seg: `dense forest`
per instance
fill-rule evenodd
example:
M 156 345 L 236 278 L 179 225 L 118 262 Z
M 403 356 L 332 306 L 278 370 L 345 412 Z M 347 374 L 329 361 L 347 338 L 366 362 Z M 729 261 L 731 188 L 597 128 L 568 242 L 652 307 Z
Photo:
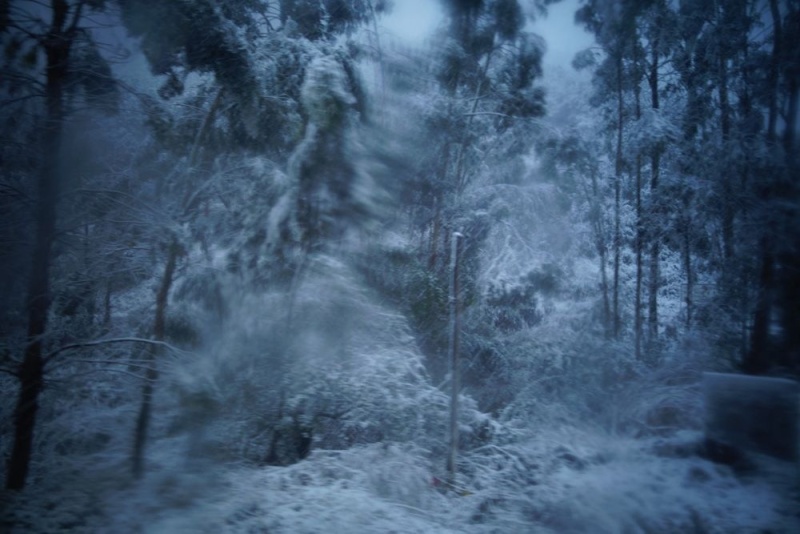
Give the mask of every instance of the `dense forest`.
M 575 24 L 595 40 L 568 65 L 544 69 L 548 43 L 536 33 L 559 0 L 436 0 L 442 23 L 421 43 L 387 33 L 382 23 L 406 0 L 0 0 L 0 452 L 5 489 L 0 494 L 0 530 L 12 532 L 404 532 L 789 533 L 800 527 L 798 463 L 738 450 L 710 451 L 704 439 L 703 372 L 731 373 L 797 380 L 800 375 L 800 45 L 800 0 L 572 0 Z

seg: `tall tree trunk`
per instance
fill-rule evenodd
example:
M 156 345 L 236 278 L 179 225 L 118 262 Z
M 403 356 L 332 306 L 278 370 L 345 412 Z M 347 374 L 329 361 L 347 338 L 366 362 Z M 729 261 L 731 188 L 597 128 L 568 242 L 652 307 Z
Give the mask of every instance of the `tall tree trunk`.
M 768 224 L 760 240 L 760 263 L 757 290 L 756 308 L 754 312 L 752 332 L 750 338 L 750 346 L 742 364 L 743 369 L 748 373 L 757 374 L 765 372 L 770 364 L 767 353 L 769 341 L 769 326 L 773 304 L 774 260 L 772 248 L 772 239 L 773 225 Z M 777 0 L 770 0 L 769 4 L 773 23 L 773 48 L 770 60 L 769 82 L 769 115 L 766 135 L 767 143 L 770 148 L 774 147 L 777 136 L 778 95 L 779 87 L 779 71 L 782 55 L 782 21 Z M 765 184 L 759 191 L 760 199 L 766 210 L 773 196 L 771 184 Z
M 660 236 L 656 226 L 661 224 L 660 218 L 661 214 L 659 207 L 659 187 L 661 148 L 657 143 L 651 150 L 651 182 L 650 186 L 651 202 L 651 217 L 649 222 L 650 232 L 650 270 L 648 312 L 648 326 L 649 342 L 653 351 L 658 339 L 658 294 L 659 286 Z M 652 44 L 651 69 L 649 79 L 651 93 L 652 109 L 659 110 L 659 90 L 658 83 L 659 61 L 659 41 L 656 37 Z
M 637 154 L 636 159 L 636 226 L 635 253 L 636 275 L 634 312 L 635 316 L 634 325 L 634 334 L 635 356 L 637 360 L 641 360 L 642 354 L 643 321 L 642 306 L 643 266 L 644 230 L 644 226 L 642 204 L 642 168 L 641 155 Z
M 601 287 L 603 307 L 603 325 L 606 338 L 611 337 L 611 312 L 609 296 L 609 289 L 607 269 L 607 253 L 605 241 L 604 241 L 598 244 L 601 270 Z
M 489 68 L 494 50 L 493 49 L 488 52 L 479 80 L 470 113 L 467 118 L 466 124 L 463 129 L 457 158 L 454 183 L 457 196 L 462 194 L 467 184 L 466 179 L 467 170 L 465 164 L 467 150 L 469 147 L 469 137 L 472 123 L 478 108 L 483 88 L 483 79 L 485 78 Z
M 112 319 L 112 303 L 113 283 L 111 279 L 107 280 L 103 298 L 103 317 L 102 324 L 104 332 L 110 331 Z
M 769 0 L 769 4 L 773 26 L 773 34 L 772 53 L 770 59 L 768 79 L 769 97 L 768 111 L 767 140 L 769 144 L 772 144 L 776 138 L 778 110 L 779 72 L 782 52 L 781 48 L 782 40 L 782 21 L 778 4 L 778 0 Z
M 643 269 L 643 249 L 645 245 L 645 234 L 644 229 L 645 223 L 642 202 L 642 156 L 638 150 L 636 155 L 635 184 L 636 233 L 635 240 L 635 261 L 636 269 L 634 315 L 634 341 L 635 357 L 637 361 L 642 359 L 642 344 L 643 330 L 642 303 Z M 641 92 L 640 85 L 637 81 L 635 85 L 635 115 L 637 121 L 641 119 Z M 635 64 L 639 62 L 637 47 L 634 47 Z
M 446 466 L 448 481 L 451 486 L 455 484 L 456 480 L 458 445 L 459 436 L 458 425 L 460 382 L 460 350 L 459 281 L 459 257 L 462 235 L 458 232 L 453 232 L 450 259 L 451 274 L 450 295 L 450 340 L 451 378 L 450 421 L 449 432 L 449 448 Z
M 691 259 L 691 245 L 692 239 L 691 230 L 690 197 L 686 193 L 683 200 L 683 207 L 684 211 L 683 220 L 683 261 L 686 279 L 686 293 L 685 297 L 686 313 L 686 328 L 691 328 L 693 317 L 693 298 L 694 278 Z
M 136 424 L 132 462 L 133 475 L 138 478 L 144 473 L 144 455 L 151 416 L 154 385 L 158 378 L 157 357 L 161 347 L 153 347 L 148 350 L 147 355 L 145 381 L 142 387 L 142 398 Z M 163 341 L 165 337 L 165 331 L 166 311 L 170 289 L 174 279 L 174 274 L 180 250 L 179 244 L 174 240 L 169 249 L 167 261 L 157 296 L 153 336 L 156 341 Z
M 60 176 L 58 159 L 61 146 L 64 119 L 63 92 L 75 26 L 80 17 L 80 8 L 75 12 L 73 22 L 68 28 L 67 23 L 70 7 L 65 0 L 51 0 L 52 21 L 48 32 L 42 42 L 46 57 L 46 120 L 43 130 L 42 158 L 43 162 L 37 185 L 38 199 L 36 214 L 35 238 L 29 282 L 27 307 L 28 321 L 27 345 L 18 373 L 20 384 L 14 415 L 15 433 L 6 478 L 6 488 L 16 490 L 24 488 L 27 480 L 33 448 L 33 442 L 39 399 L 44 383 L 43 339 L 47 329 L 47 318 L 50 306 L 50 274 L 51 250 L 55 235 Z
M 431 222 L 431 226 L 429 250 L 428 269 L 431 271 L 435 271 L 437 264 L 440 230 L 441 221 L 440 206 L 440 201 L 438 195 L 434 199 L 434 214 Z
M 613 317 L 613 339 L 619 339 L 621 327 L 621 320 L 619 306 L 619 279 L 622 235 L 621 237 L 621 184 L 623 168 L 623 130 L 624 126 L 623 105 L 623 75 L 622 52 L 620 51 L 616 60 L 617 80 L 616 88 L 618 109 L 617 110 L 617 140 L 615 164 L 615 174 L 614 191 L 615 197 L 614 212 L 613 289 L 612 303 Z
M 144 383 L 142 387 L 142 397 L 135 428 L 132 458 L 132 472 L 136 478 L 140 478 L 144 471 L 144 459 L 152 412 L 154 388 L 159 376 L 158 367 L 158 358 L 162 347 L 153 347 L 146 353 L 147 367 Z M 173 237 L 168 247 L 167 259 L 164 271 L 156 298 L 156 306 L 153 331 L 153 336 L 156 341 L 165 341 L 165 332 L 166 312 L 170 289 L 173 283 L 178 258 L 181 254 L 182 248 L 177 237 Z M 191 173 L 197 167 L 203 154 L 203 143 L 207 140 L 208 134 L 216 116 L 220 109 L 225 95 L 225 88 L 221 86 L 218 90 L 195 137 L 189 156 L 188 167 Z M 203 198 L 195 189 L 187 188 L 181 206 L 181 216 L 186 217 L 199 207 Z M 293 315 L 293 298 L 291 297 L 287 320 L 290 326 Z M 298 268 L 294 280 L 302 269 Z
M 601 283 L 601 288 L 603 307 L 603 323 L 604 333 L 607 339 L 611 336 L 611 312 L 609 294 L 609 288 L 607 270 L 607 248 L 600 194 L 597 179 L 597 169 L 592 167 L 590 176 L 592 188 L 589 200 L 592 206 L 593 217 L 596 245 L 598 252 L 600 261 Z
M 723 253 L 726 265 L 732 260 L 734 253 L 733 247 L 734 237 L 734 212 L 733 191 L 731 180 L 730 164 L 726 164 L 720 178 L 722 182 L 722 229 Z M 720 122 L 724 149 L 727 151 L 730 139 L 731 121 L 731 112 L 729 100 L 727 56 L 722 53 L 719 59 L 719 74 Z
M 621 234 L 621 178 L 617 177 L 614 184 L 615 194 L 614 232 L 613 263 L 613 296 L 612 300 L 613 312 L 613 339 L 619 339 L 621 328 L 621 320 L 619 308 L 619 291 L 621 248 L 621 243 L 622 239 Z
M 787 163 L 790 169 L 794 168 L 796 164 L 796 157 L 795 150 L 798 108 L 800 97 L 800 85 L 796 76 L 792 76 L 787 82 L 788 100 L 786 120 L 786 127 L 784 131 L 783 140 Z
M 652 217 L 650 223 L 651 232 L 649 286 L 648 295 L 648 330 L 649 340 L 652 345 L 658 342 L 658 293 L 660 286 L 660 237 L 657 232 L 655 226 L 659 224 L 658 218 L 661 212 L 656 208 L 653 214 L 657 217 Z M 658 204 L 658 183 L 659 177 L 660 155 L 659 151 L 655 150 L 651 157 L 652 172 L 651 185 L 651 196 L 655 197 L 654 202 Z
M 744 371 L 750 374 L 762 374 L 769 369 L 770 362 L 768 354 L 769 336 L 769 325 L 771 317 L 772 301 L 771 289 L 773 285 L 774 269 L 773 255 L 769 249 L 769 238 L 763 237 L 761 244 L 761 261 L 759 279 L 758 295 L 754 317 L 750 348 L 742 366 Z

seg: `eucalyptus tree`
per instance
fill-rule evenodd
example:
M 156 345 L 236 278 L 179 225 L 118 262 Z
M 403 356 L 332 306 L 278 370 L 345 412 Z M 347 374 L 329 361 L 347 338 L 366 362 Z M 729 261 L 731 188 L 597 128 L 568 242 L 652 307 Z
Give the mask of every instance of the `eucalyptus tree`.
M 614 199 L 611 315 L 612 335 L 617 340 L 622 334 L 622 318 L 620 266 L 623 248 L 622 207 L 623 177 L 626 170 L 631 168 L 631 162 L 625 159 L 626 122 L 632 121 L 628 92 L 632 91 L 636 93 L 635 119 L 639 113 L 639 87 L 643 74 L 639 62 L 634 60 L 641 54 L 637 27 L 635 2 L 610 3 L 601 1 L 587 1 L 576 13 L 576 21 L 594 33 L 602 51 L 601 61 L 594 72 L 594 83 L 596 91 L 592 101 L 598 105 L 606 105 L 609 109 L 609 122 L 613 127 L 615 140 L 614 157 Z M 641 296 L 643 229 L 641 202 L 641 169 L 640 158 L 636 156 L 636 210 L 637 214 L 636 249 L 636 288 L 634 308 L 634 332 L 637 357 L 641 355 L 641 335 L 642 323 Z M 576 57 L 575 66 L 580 68 L 593 65 L 596 60 L 592 52 L 587 51 Z
M 165 253 L 164 270 L 159 286 L 154 327 L 156 338 L 165 335 L 163 327 L 177 262 L 198 242 L 210 258 L 210 249 L 227 251 L 231 270 L 253 281 L 272 283 L 296 277 L 307 253 L 340 235 L 330 230 L 332 221 L 358 212 L 355 192 L 364 189 L 341 144 L 353 144 L 348 135 L 364 103 L 351 53 L 336 43 L 337 37 L 358 27 L 386 6 L 357 0 L 317 2 L 203 1 L 158 2 L 143 0 L 120 0 L 123 20 L 130 32 L 139 39 L 152 71 L 164 81 L 158 93 L 162 101 L 148 104 L 156 135 L 179 161 L 164 185 L 170 193 L 168 205 L 174 220 L 161 246 Z M 145 385 L 134 440 L 134 472 L 141 475 L 153 396 L 154 371 Z M 263 192 L 247 210 L 232 210 L 227 201 L 244 198 L 255 191 Z M 259 160 L 260 177 L 237 170 Z M 217 241 L 234 230 L 244 237 L 226 245 Z M 202 112 L 185 115 L 175 102 L 185 102 Z M 211 212 L 216 222 L 197 224 Z
M 660 255 L 662 235 L 658 228 L 666 214 L 663 204 L 664 200 L 661 191 L 661 159 L 666 147 L 662 138 L 655 138 L 650 149 L 650 192 L 651 214 L 648 219 L 650 255 L 648 293 L 648 337 L 651 352 L 656 350 L 659 331 L 658 306 L 658 294 L 660 287 Z M 663 64 L 667 62 L 675 35 L 675 17 L 667 2 L 655 1 L 642 6 L 642 19 L 645 24 L 644 35 L 649 49 L 647 54 L 646 77 L 650 92 L 650 106 L 652 114 L 657 117 L 661 112 L 661 95 L 663 90 L 661 83 Z
M 542 74 L 541 62 L 544 51 L 544 44 L 541 38 L 525 30 L 526 17 L 519 3 L 514 0 L 469 2 L 445 2 L 449 23 L 437 71 L 440 83 L 446 94 L 447 104 L 445 133 L 453 138 L 445 143 L 444 162 L 438 172 L 453 198 L 460 196 L 474 179 L 480 162 L 474 153 L 478 146 L 492 140 L 512 136 L 515 129 L 526 128 L 529 120 L 544 114 L 544 91 L 536 83 Z
M 674 53 L 674 64 L 686 96 L 681 150 L 690 158 L 706 153 L 694 167 L 684 166 L 684 175 L 698 175 L 702 172 L 712 177 L 710 188 L 694 187 L 694 194 L 706 198 L 711 209 L 702 218 L 713 223 L 713 238 L 721 243 L 719 252 L 711 255 L 698 250 L 714 268 L 718 286 L 716 301 L 725 310 L 729 321 L 738 325 L 725 337 L 737 339 L 735 357 L 746 371 L 762 373 L 775 366 L 792 367 L 791 361 L 768 355 L 785 342 L 786 337 L 770 334 L 771 326 L 796 315 L 796 310 L 785 313 L 776 298 L 780 288 L 789 288 L 783 275 L 793 271 L 795 226 L 787 222 L 794 219 L 790 206 L 796 201 L 796 189 L 785 187 L 787 175 L 791 174 L 796 114 L 796 73 L 792 56 L 795 47 L 789 43 L 785 28 L 796 23 L 798 6 L 791 2 L 758 2 L 743 0 L 730 2 L 683 2 L 678 13 L 680 42 Z
M 798 188 L 795 177 L 799 171 L 795 153 L 797 149 L 798 105 L 800 101 L 800 57 L 793 39 L 800 25 L 800 4 L 794 1 L 771 0 L 768 4 L 770 13 L 769 73 L 762 88 L 767 109 L 766 148 L 770 155 L 770 163 L 762 172 L 770 174 L 754 189 L 762 231 L 758 239 L 759 259 L 757 279 L 757 295 L 750 346 L 743 362 L 744 369 L 754 373 L 763 373 L 775 367 L 787 368 L 796 373 L 800 362 L 797 336 L 795 330 L 800 312 L 793 298 L 796 294 L 798 244 L 797 219 Z M 777 339 L 772 333 L 775 322 L 781 325 L 782 335 Z M 776 350 L 785 353 L 781 356 L 771 355 Z
M 505 130 L 516 120 L 534 118 L 544 114 L 544 92 L 534 84 L 542 76 L 541 63 L 544 47 L 540 38 L 524 30 L 526 16 L 517 0 L 496 0 L 492 1 L 445 2 L 449 19 L 448 35 L 439 70 L 439 81 L 452 100 L 447 111 L 455 116 L 450 119 L 458 129 L 453 147 L 444 154 L 451 164 L 443 166 L 456 195 L 462 193 L 470 180 L 470 151 L 476 143 L 478 133 L 488 127 L 484 135 Z M 477 119 L 485 115 L 495 118 L 485 126 Z
M 53 246 L 58 229 L 57 221 L 59 200 L 65 177 L 61 156 L 65 122 L 75 108 L 83 103 L 108 103 L 116 88 L 110 74 L 110 68 L 97 46 L 89 27 L 90 14 L 106 9 L 107 1 L 90 1 L 53 0 L 47 3 L 5 2 L 0 6 L 0 37 L 6 51 L 6 62 L 3 68 L 4 107 L 16 107 L 27 100 L 36 101 L 35 110 L 41 125 L 34 142 L 38 145 L 34 213 L 34 233 L 26 303 L 27 337 L 23 356 L 15 373 L 20 383 L 14 417 L 15 433 L 6 476 L 6 488 L 22 489 L 28 478 L 39 399 L 44 386 L 45 357 L 48 341 L 48 318 L 51 307 L 51 270 Z
M 796 60 L 784 30 L 797 22 L 798 6 L 793 2 L 739 2 L 585 2 L 577 18 L 596 34 L 606 56 L 596 72 L 597 95 L 609 99 L 614 92 L 613 74 L 629 72 L 629 85 L 617 84 L 618 116 L 623 117 L 626 103 L 632 104 L 628 115 L 634 117 L 633 156 L 622 165 L 634 176 L 637 213 L 634 339 L 637 353 L 641 353 L 644 247 L 648 247 L 649 279 L 647 286 L 647 338 L 655 342 L 665 321 L 659 314 L 659 292 L 665 278 L 659 267 L 663 257 L 679 250 L 685 286 L 685 323 L 688 328 L 720 328 L 726 332 L 718 339 L 737 340 L 738 349 L 726 344 L 729 360 L 752 372 L 766 372 L 770 367 L 795 365 L 788 360 L 768 356 L 771 350 L 792 345 L 788 336 L 769 326 L 788 321 L 781 331 L 788 332 L 797 314 L 793 306 L 775 296 L 785 294 L 789 273 L 794 273 L 795 231 L 792 225 L 796 189 L 785 180 L 792 173 L 797 115 Z M 649 166 L 650 184 L 646 195 L 641 178 Z M 705 279 L 702 297 L 694 298 L 700 276 Z M 611 45 L 625 38 L 627 46 L 615 50 Z M 618 149 L 625 138 L 618 128 Z M 716 294 L 709 288 L 716 282 Z M 614 27 L 615 21 L 628 25 Z M 776 234 L 787 238 L 775 241 Z
M 755 84 L 751 63 L 756 50 L 751 41 L 755 21 L 752 2 L 723 2 L 705 3 L 686 1 L 677 10 L 676 40 L 672 52 L 672 63 L 684 102 L 677 150 L 681 153 L 681 163 L 676 170 L 682 183 L 682 222 L 679 229 L 686 282 L 686 318 L 688 327 L 707 327 L 707 319 L 695 322 L 706 314 L 707 303 L 699 306 L 694 297 L 695 279 L 704 273 L 719 281 L 720 296 L 731 305 L 724 307 L 731 310 L 747 307 L 746 261 L 738 261 L 742 249 L 735 245 L 746 241 L 743 218 L 747 213 L 746 189 L 755 147 L 752 127 L 756 111 L 753 106 Z M 735 312 L 727 315 L 727 322 L 741 324 L 747 314 Z M 710 249 L 702 246 L 710 240 L 722 246 Z M 696 211 L 701 203 L 708 207 L 703 214 Z
M 608 277 L 608 246 L 607 181 L 604 176 L 607 159 L 604 158 L 602 152 L 604 147 L 587 138 L 587 132 L 573 127 L 564 134 L 542 139 L 537 144 L 537 153 L 543 158 L 541 170 L 557 179 L 566 196 L 575 198 L 577 203 L 584 206 L 584 214 L 591 227 L 593 244 L 599 261 L 601 304 L 601 322 L 605 337 L 610 339 L 612 335 L 612 318 L 610 292 Z M 586 115 L 599 122 L 600 115 L 589 110 Z

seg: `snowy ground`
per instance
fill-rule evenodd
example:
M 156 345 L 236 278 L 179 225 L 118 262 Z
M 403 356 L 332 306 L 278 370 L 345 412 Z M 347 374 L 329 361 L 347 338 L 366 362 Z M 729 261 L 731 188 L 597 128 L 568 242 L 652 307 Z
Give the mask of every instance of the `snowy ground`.
M 435 471 L 423 452 L 402 444 L 380 444 L 343 451 L 317 451 L 307 460 L 289 467 L 187 465 L 178 442 L 164 443 L 153 459 L 154 471 L 137 484 L 127 480 L 122 467 L 91 473 L 70 482 L 52 483 L 33 488 L 21 495 L 4 495 L 0 530 L 16 533 L 78 532 L 143 533 L 476 533 L 800 533 L 800 510 L 798 506 L 798 467 L 764 458 L 754 458 L 750 466 L 737 470 L 715 464 L 694 455 L 700 434 L 686 432 L 667 440 L 630 440 L 563 430 L 544 434 L 538 440 L 501 447 L 490 446 L 464 457 L 464 476 L 458 492 L 442 492 L 432 483 Z

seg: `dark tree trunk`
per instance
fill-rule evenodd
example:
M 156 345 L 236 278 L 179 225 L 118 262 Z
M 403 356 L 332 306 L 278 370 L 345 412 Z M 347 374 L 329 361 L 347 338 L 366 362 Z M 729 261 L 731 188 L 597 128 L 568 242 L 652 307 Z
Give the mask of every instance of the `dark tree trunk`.
M 784 131 L 783 140 L 787 162 L 790 169 L 794 169 L 796 162 L 795 149 L 798 109 L 800 97 L 800 85 L 797 78 L 793 77 L 788 82 L 788 100 L 786 120 L 786 127 Z
M 774 225 L 768 223 L 766 230 L 762 235 L 760 241 L 760 261 L 756 307 L 754 313 L 750 345 L 742 364 L 743 371 L 753 374 L 760 374 L 766 372 L 770 365 L 770 359 L 767 352 L 769 348 L 769 331 L 773 302 L 774 272 L 775 268 L 772 248 Z M 770 60 L 769 82 L 769 115 L 766 136 L 768 146 L 774 147 L 777 136 L 779 74 L 782 52 L 782 21 L 777 0 L 770 0 L 769 4 L 773 23 L 773 48 Z M 764 207 L 768 207 L 773 197 L 773 189 L 769 183 L 760 188 L 759 195 Z
M 67 28 L 69 6 L 65 0 L 51 0 L 52 23 L 42 43 L 46 57 L 46 120 L 43 134 L 42 157 L 43 163 L 38 182 L 38 198 L 34 247 L 28 289 L 28 338 L 26 350 L 18 373 L 20 384 L 14 415 L 15 432 L 6 479 L 6 488 L 16 490 L 24 488 L 27 480 L 33 448 L 34 431 L 44 376 L 43 339 L 47 329 L 47 318 L 50 306 L 50 257 L 56 229 L 56 212 L 59 190 L 59 166 L 58 157 L 61 144 L 64 117 L 63 92 L 75 26 L 80 16 L 80 11 L 76 12 L 73 24 Z
M 462 236 L 459 232 L 452 232 L 452 244 L 450 258 L 451 279 L 449 304 L 450 310 L 450 332 L 451 388 L 449 437 L 449 449 L 446 464 L 446 470 L 450 486 L 455 485 L 456 480 L 457 462 L 459 435 L 458 426 L 460 383 L 460 328 L 459 275 L 459 258 Z
M 690 198 L 687 193 L 684 197 L 683 234 L 683 261 L 686 278 L 686 294 L 685 298 L 686 310 L 686 324 L 687 328 L 691 328 L 693 317 L 693 298 L 694 278 L 692 268 L 691 244 L 692 240 L 691 227 L 690 202 Z
M 657 145 L 652 148 L 651 155 L 651 180 L 650 189 L 652 210 L 649 223 L 650 229 L 650 270 L 648 312 L 648 332 L 651 349 L 654 349 L 658 339 L 658 294 L 659 286 L 660 236 L 656 226 L 661 225 L 659 203 L 659 188 L 661 147 Z M 659 55 L 659 42 L 656 37 L 652 45 L 651 69 L 649 79 L 651 93 L 652 109 L 659 109 L 659 89 L 658 85 Z
M 144 455 L 151 416 L 154 385 L 158 378 L 157 357 L 160 348 L 149 348 L 147 355 L 147 369 L 142 390 L 142 399 L 135 429 L 133 455 L 132 459 L 134 476 L 138 478 L 144 473 Z M 153 337 L 157 341 L 163 341 L 165 337 L 165 331 L 166 311 L 169 293 L 173 280 L 178 257 L 180 253 L 180 245 L 174 241 L 170 246 L 166 266 L 157 295 Z
M 654 211 L 654 216 L 650 222 L 651 233 L 650 254 L 650 263 L 648 301 L 648 330 L 649 340 L 651 344 L 657 343 L 658 337 L 658 293 L 660 285 L 660 237 L 655 227 L 659 224 L 658 218 L 660 214 L 657 208 Z M 653 171 L 651 183 L 651 194 L 654 198 L 653 202 L 658 204 L 658 186 L 660 159 L 660 155 L 657 149 L 652 156 L 651 164 L 653 167 Z
M 112 319 L 112 304 L 113 284 L 112 280 L 107 280 L 103 298 L 103 330 L 106 332 L 110 331 Z
M 770 361 L 768 352 L 769 338 L 769 325 L 771 316 L 772 302 L 771 289 L 773 285 L 774 265 L 772 254 L 769 248 L 769 241 L 765 236 L 761 244 L 761 261 L 759 277 L 758 299 L 756 305 L 750 347 L 742 366 L 744 371 L 750 374 L 763 374 L 769 369 Z
M 636 227 L 635 250 L 636 275 L 634 313 L 634 334 L 635 356 L 637 360 L 641 360 L 642 354 L 643 321 L 642 312 L 643 260 L 644 236 L 644 226 L 641 194 L 642 190 L 641 156 L 637 154 L 636 163 Z
M 642 313 L 643 273 L 643 251 L 645 244 L 645 225 L 642 201 L 642 156 L 637 150 L 635 176 L 635 198 L 636 220 L 635 251 L 636 278 L 635 283 L 634 322 L 634 347 L 636 360 L 641 360 L 642 356 L 643 321 Z M 641 117 L 641 96 L 640 83 L 635 83 L 635 114 L 638 121 Z M 639 62 L 637 47 L 634 47 L 635 62 Z
M 435 271 L 437 265 L 439 241 L 441 219 L 440 210 L 440 201 L 439 203 L 438 195 L 434 200 L 434 214 L 431 224 L 428 265 L 429 271 Z
M 598 244 L 598 248 L 599 252 L 601 269 L 601 286 L 603 305 L 603 320 L 604 330 L 606 337 L 610 337 L 611 329 L 611 313 L 609 295 L 609 289 L 607 269 L 607 254 L 605 241 Z
M 592 188 L 589 200 L 593 207 L 592 211 L 596 245 L 600 259 L 601 287 L 603 307 L 603 326 L 605 335 L 607 338 L 611 336 L 611 312 L 609 294 L 609 287 L 607 269 L 607 245 L 606 243 L 604 221 L 601 204 L 601 198 L 597 181 L 597 169 L 592 167 L 591 174 L 591 182 Z
M 775 141 L 777 128 L 778 110 L 779 71 L 782 51 L 781 44 L 783 39 L 782 34 L 782 21 L 777 0 L 769 0 L 770 11 L 773 24 L 773 47 L 770 61 L 768 78 L 769 96 L 768 122 L 767 129 L 767 139 L 770 144 Z
M 615 197 L 614 229 L 613 288 L 612 300 L 613 322 L 613 339 L 619 339 L 621 327 L 621 320 L 619 308 L 619 282 L 621 247 L 621 184 L 623 168 L 623 158 L 622 154 L 623 148 L 623 73 L 622 54 L 620 50 L 616 63 L 617 71 L 617 102 L 618 106 L 617 113 L 617 140 L 615 164 L 615 176 L 614 191 Z
M 723 252 L 726 265 L 733 260 L 734 253 L 733 247 L 734 239 L 734 220 L 735 216 L 731 178 L 732 172 L 728 169 L 724 169 L 720 177 L 722 184 L 722 230 Z M 720 116 L 723 145 L 726 149 L 730 139 L 731 121 L 731 112 L 729 100 L 727 55 L 721 54 L 719 61 L 719 82 Z

